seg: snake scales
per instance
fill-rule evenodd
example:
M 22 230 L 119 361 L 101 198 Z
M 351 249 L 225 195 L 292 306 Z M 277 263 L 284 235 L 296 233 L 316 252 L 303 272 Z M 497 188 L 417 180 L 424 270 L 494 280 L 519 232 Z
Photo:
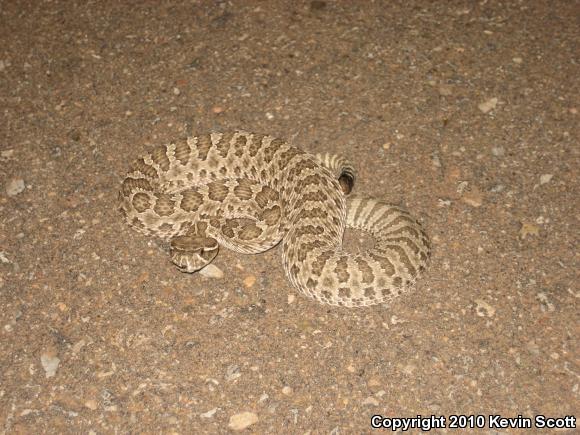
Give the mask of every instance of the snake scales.
M 157 148 L 134 162 L 122 183 L 119 196 L 121 212 L 129 225 L 139 232 L 171 241 L 171 260 L 184 272 L 195 272 L 210 263 L 216 255 L 219 245 L 243 253 L 257 253 L 270 249 L 282 240 L 284 268 L 289 279 L 302 293 L 323 303 L 351 307 L 365 306 L 387 302 L 410 288 L 429 259 L 430 243 L 420 224 L 403 209 L 371 198 L 348 194 L 354 182 L 354 169 L 347 161 L 336 156 L 313 156 L 274 137 L 237 131 L 228 133 L 213 133 L 179 140 Z M 371 234 L 375 244 L 363 253 L 351 254 L 341 250 L 345 227 L 363 230 Z

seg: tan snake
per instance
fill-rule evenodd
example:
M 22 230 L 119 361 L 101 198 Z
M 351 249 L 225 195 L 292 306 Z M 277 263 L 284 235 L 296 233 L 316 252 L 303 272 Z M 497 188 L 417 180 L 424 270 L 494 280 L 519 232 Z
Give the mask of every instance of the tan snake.
M 410 288 L 426 265 L 430 254 L 430 242 L 420 224 L 403 209 L 372 198 L 349 194 L 354 182 L 354 169 L 345 159 L 334 156 L 313 156 L 274 137 L 238 131 L 226 133 L 213 133 L 179 140 L 157 148 L 134 162 L 123 181 L 120 193 L 120 209 L 129 225 L 140 232 L 171 241 L 171 260 L 184 272 L 195 272 L 210 263 L 216 255 L 220 245 L 241 253 L 258 253 L 271 248 L 282 241 L 284 267 L 289 280 L 304 294 L 324 303 L 349 307 L 366 306 L 386 302 Z M 375 244 L 363 253 L 351 254 L 341 249 L 345 226 L 371 233 Z

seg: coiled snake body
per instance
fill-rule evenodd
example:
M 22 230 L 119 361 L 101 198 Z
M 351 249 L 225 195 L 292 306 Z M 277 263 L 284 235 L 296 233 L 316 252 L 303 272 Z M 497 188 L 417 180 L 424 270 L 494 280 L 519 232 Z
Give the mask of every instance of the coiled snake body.
M 129 225 L 140 232 L 171 241 L 171 260 L 184 272 L 194 272 L 211 263 L 220 245 L 244 254 L 262 252 L 282 241 L 284 267 L 289 280 L 304 294 L 324 303 L 349 307 L 367 306 L 389 301 L 411 287 L 418 275 L 425 268 L 430 252 L 430 243 L 420 224 L 403 209 L 377 200 L 356 195 L 347 196 L 354 181 L 354 168 L 345 160 L 335 156 L 314 156 L 273 137 L 238 131 L 229 133 L 215 133 L 183 139 L 158 148 L 136 160 L 123 181 L 119 196 L 121 211 Z M 375 244 L 363 253 L 351 254 L 341 250 L 345 226 L 370 232 Z

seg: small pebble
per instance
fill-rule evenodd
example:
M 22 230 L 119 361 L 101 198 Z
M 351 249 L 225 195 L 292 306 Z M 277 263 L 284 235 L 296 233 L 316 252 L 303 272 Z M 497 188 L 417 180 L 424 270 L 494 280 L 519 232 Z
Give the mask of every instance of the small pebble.
M 210 263 L 210 264 L 205 267 L 199 271 L 200 274 L 205 277 L 210 278 L 219 279 L 223 278 L 224 274 L 222 270 L 216 266 Z
M 84 404 L 84 406 L 92 410 L 96 410 L 98 407 L 98 403 L 97 401 L 93 399 L 88 399 Z
M 173 93 L 175 96 L 179 96 L 181 92 L 179 88 L 175 87 L 173 89 Z
M 456 191 L 458 192 L 456 193 L 462 194 L 467 190 L 469 186 L 469 182 L 467 181 L 460 181 L 457 185 Z
M 295 299 L 295 295 L 293 294 L 289 294 L 288 297 L 287 302 L 288 300 L 288 304 L 290 304 L 294 303 Z
M 214 408 L 204 413 L 201 413 L 200 416 L 202 418 L 212 418 L 215 414 L 217 412 L 218 408 Z
M 483 193 L 474 187 L 471 191 L 465 193 L 461 198 L 463 202 L 473 207 L 479 207 L 482 205 L 483 201 Z
M 433 153 L 435 154 L 432 154 L 431 159 L 432 165 L 436 168 L 441 168 L 442 166 L 440 158 L 438 154 L 437 153 Z
M 399 319 L 396 315 L 392 315 L 390 320 L 392 325 L 402 324 L 408 322 L 405 320 Z
M 23 179 L 19 178 L 14 178 L 9 181 L 6 185 L 5 189 L 8 196 L 14 196 L 22 192 L 25 188 L 25 184 Z
M 540 178 L 540 185 L 542 185 L 548 183 L 553 178 L 553 174 L 542 174 Z
M 379 404 L 378 400 L 371 396 L 370 396 L 363 400 L 362 404 L 366 406 L 378 406 Z
M 259 421 L 256 413 L 250 412 L 243 412 L 230 416 L 228 427 L 234 431 L 239 431 L 243 430 Z
M 256 280 L 256 276 L 254 275 L 249 275 L 243 281 L 246 288 L 250 288 L 255 284 Z
M 512 58 L 512 61 L 517 64 L 521 64 L 523 61 L 524 60 L 520 57 L 516 57 Z
M 57 370 L 60 362 L 60 359 L 56 356 L 56 352 L 54 349 L 50 349 L 43 352 L 41 356 L 41 364 L 45 372 L 46 378 L 49 378 L 55 376 Z
M 293 390 L 292 388 L 288 386 L 284 386 L 282 389 L 282 393 L 285 395 L 289 395 L 292 394 Z
M 497 107 L 498 99 L 494 97 L 486 101 L 479 104 L 478 105 L 479 110 L 484 113 L 486 114 Z
M 504 156 L 505 152 L 505 150 L 504 148 L 500 146 L 497 146 L 492 148 L 492 154 L 497 157 L 501 157 Z
M 219 106 L 215 106 L 212 108 L 212 112 L 215 114 L 220 114 L 224 112 L 226 110 L 223 107 Z
M 2 251 L 0 251 L 0 263 L 9 264 L 11 263 L 10 259 L 8 257 L 6 252 Z

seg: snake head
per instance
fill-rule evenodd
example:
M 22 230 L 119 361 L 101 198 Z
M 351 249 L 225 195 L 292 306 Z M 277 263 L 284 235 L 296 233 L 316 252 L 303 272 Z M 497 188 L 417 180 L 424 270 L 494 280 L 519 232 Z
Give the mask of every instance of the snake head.
M 212 238 L 200 236 L 180 236 L 172 238 L 170 252 L 172 262 L 177 266 L 180 271 L 188 273 L 193 273 L 198 271 L 205 267 L 214 259 L 218 252 L 219 246 L 218 242 Z

